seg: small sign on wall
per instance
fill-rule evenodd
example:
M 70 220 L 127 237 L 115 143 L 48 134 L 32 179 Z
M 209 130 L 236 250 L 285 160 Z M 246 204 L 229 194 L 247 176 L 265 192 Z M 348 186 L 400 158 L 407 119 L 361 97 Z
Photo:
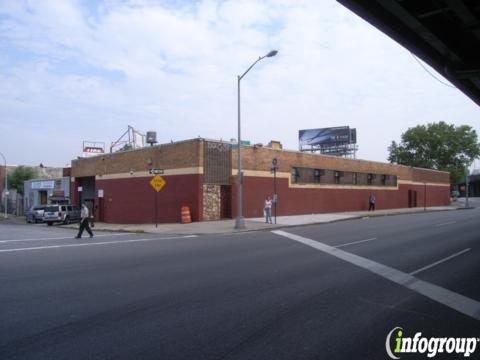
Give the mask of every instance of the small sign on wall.
M 83 191 L 83 187 L 81 186 L 78 187 L 78 192 L 82 192 Z
M 37 182 L 32 182 L 31 188 L 34 189 L 54 189 L 54 181 L 35 181 Z
M 102 189 L 98 189 L 98 196 L 99 198 L 103 198 L 104 196 L 104 190 Z

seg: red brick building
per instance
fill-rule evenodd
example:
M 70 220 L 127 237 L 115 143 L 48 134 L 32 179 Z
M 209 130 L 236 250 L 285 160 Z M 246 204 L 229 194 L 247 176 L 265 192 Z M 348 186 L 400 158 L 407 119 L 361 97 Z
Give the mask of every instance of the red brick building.
M 181 218 L 181 206 L 189 206 L 193 222 L 236 217 L 236 148 L 229 143 L 199 139 L 185 141 L 104 155 L 72 161 L 72 203 L 87 202 L 94 210 L 96 220 L 115 223 L 155 223 L 156 210 L 159 222 L 179 222 Z M 253 146 L 242 146 L 244 217 L 260 217 L 263 213 L 263 203 L 266 196 L 273 194 L 274 181 L 271 169 L 273 157 L 277 159 L 276 187 L 279 200 L 277 206 L 278 215 L 304 214 L 364 210 L 368 209 L 368 197 L 372 192 L 377 197 L 377 209 L 449 205 L 449 173 L 376 162 L 349 159 Z M 162 169 L 166 184 L 160 192 L 155 192 L 149 183 L 153 176 L 149 173 L 149 169 Z

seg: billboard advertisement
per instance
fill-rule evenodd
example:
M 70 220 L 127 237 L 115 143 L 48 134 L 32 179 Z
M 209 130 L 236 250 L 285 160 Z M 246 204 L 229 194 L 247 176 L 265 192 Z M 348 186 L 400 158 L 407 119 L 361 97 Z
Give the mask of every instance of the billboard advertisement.
M 341 127 L 335 127 L 325 128 L 311 129 L 299 130 L 299 141 L 300 147 L 308 146 L 312 145 L 330 145 L 347 144 L 351 142 L 351 134 L 349 126 L 343 126 Z

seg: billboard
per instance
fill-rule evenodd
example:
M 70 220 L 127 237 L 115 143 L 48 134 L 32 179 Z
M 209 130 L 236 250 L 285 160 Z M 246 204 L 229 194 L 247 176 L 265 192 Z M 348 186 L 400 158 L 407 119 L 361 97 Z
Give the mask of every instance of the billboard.
M 105 143 L 101 142 L 87 141 L 83 141 L 83 151 L 82 156 L 84 157 L 88 157 L 96 155 L 103 154 L 105 151 Z
M 347 126 L 343 126 L 341 127 L 335 127 L 325 128 L 311 129 L 299 130 L 299 143 L 301 148 L 305 146 L 326 145 L 326 146 L 330 145 L 347 144 L 351 143 L 351 129 Z

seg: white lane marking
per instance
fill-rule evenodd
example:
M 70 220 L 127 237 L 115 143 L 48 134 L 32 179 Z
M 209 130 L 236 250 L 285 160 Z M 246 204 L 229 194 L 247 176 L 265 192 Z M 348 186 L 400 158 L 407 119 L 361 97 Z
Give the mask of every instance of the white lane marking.
M 442 304 L 471 317 L 480 321 L 480 302 L 469 298 L 444 288 L 419 279 L 411 275 L 390 267 L 327 245 L 311 239 L 306 238 L 279 230 L 272 231 L 272 233 L 279 235 L 304 244 L 360 267 L 425 296 L 430 299 Z
M 1 249 L 0 253 L 12 252 L 27 251 L 48 249 L 52 249 L 72 247 L 95 246 L 101 245 L 120 244 L 140 242 L 144 242 L 164 240 L 184 238 L 188 238 L 197 237 L 197 235 L 188 235 L 184 236 L 171 237 L 159 238 L 152 238 L 136 239 L 115 241 L 97 242 L 93 243 L 93 242 L 88 243 L 74 244 L 55 245 L 35 247 L 22 248 L 6 249 Z
M 339 248 L 351 245 L 367 242 L 372 241 L 378 239 L 376 238 L 368 238 L 370 239 L 366 239 L 352 242 L 339 245 L 334 246 L 335 248 Z
M 442 259 L 431 264 L 414 271 L 410 272 L 409 275 L 415 275 L 423 271 L 431 268 L 442 263 L 454 258 L 467 252 L 471 250 L 471 248 L 467 248 Z
M 448 222 L 436 224 L 434 225 L 437 227 L 448 225 L 454 224 L 457 222 L 455 221 L 450 221 Z
M 0 240 L 0 243 L 22 242 L 35 241 L 43 241 L 60 240 L 71 239 L 74 237 L 72 236 L 68 236 L 70 237 L 65 237 L 45 238 L 38 238 L 24 239 Z M 131 233 L 114 233 L 112 234 L 103 234 L 99 235 L 95 234 L 95 237 L 117 236 L 122 236 L 131 235 Z

